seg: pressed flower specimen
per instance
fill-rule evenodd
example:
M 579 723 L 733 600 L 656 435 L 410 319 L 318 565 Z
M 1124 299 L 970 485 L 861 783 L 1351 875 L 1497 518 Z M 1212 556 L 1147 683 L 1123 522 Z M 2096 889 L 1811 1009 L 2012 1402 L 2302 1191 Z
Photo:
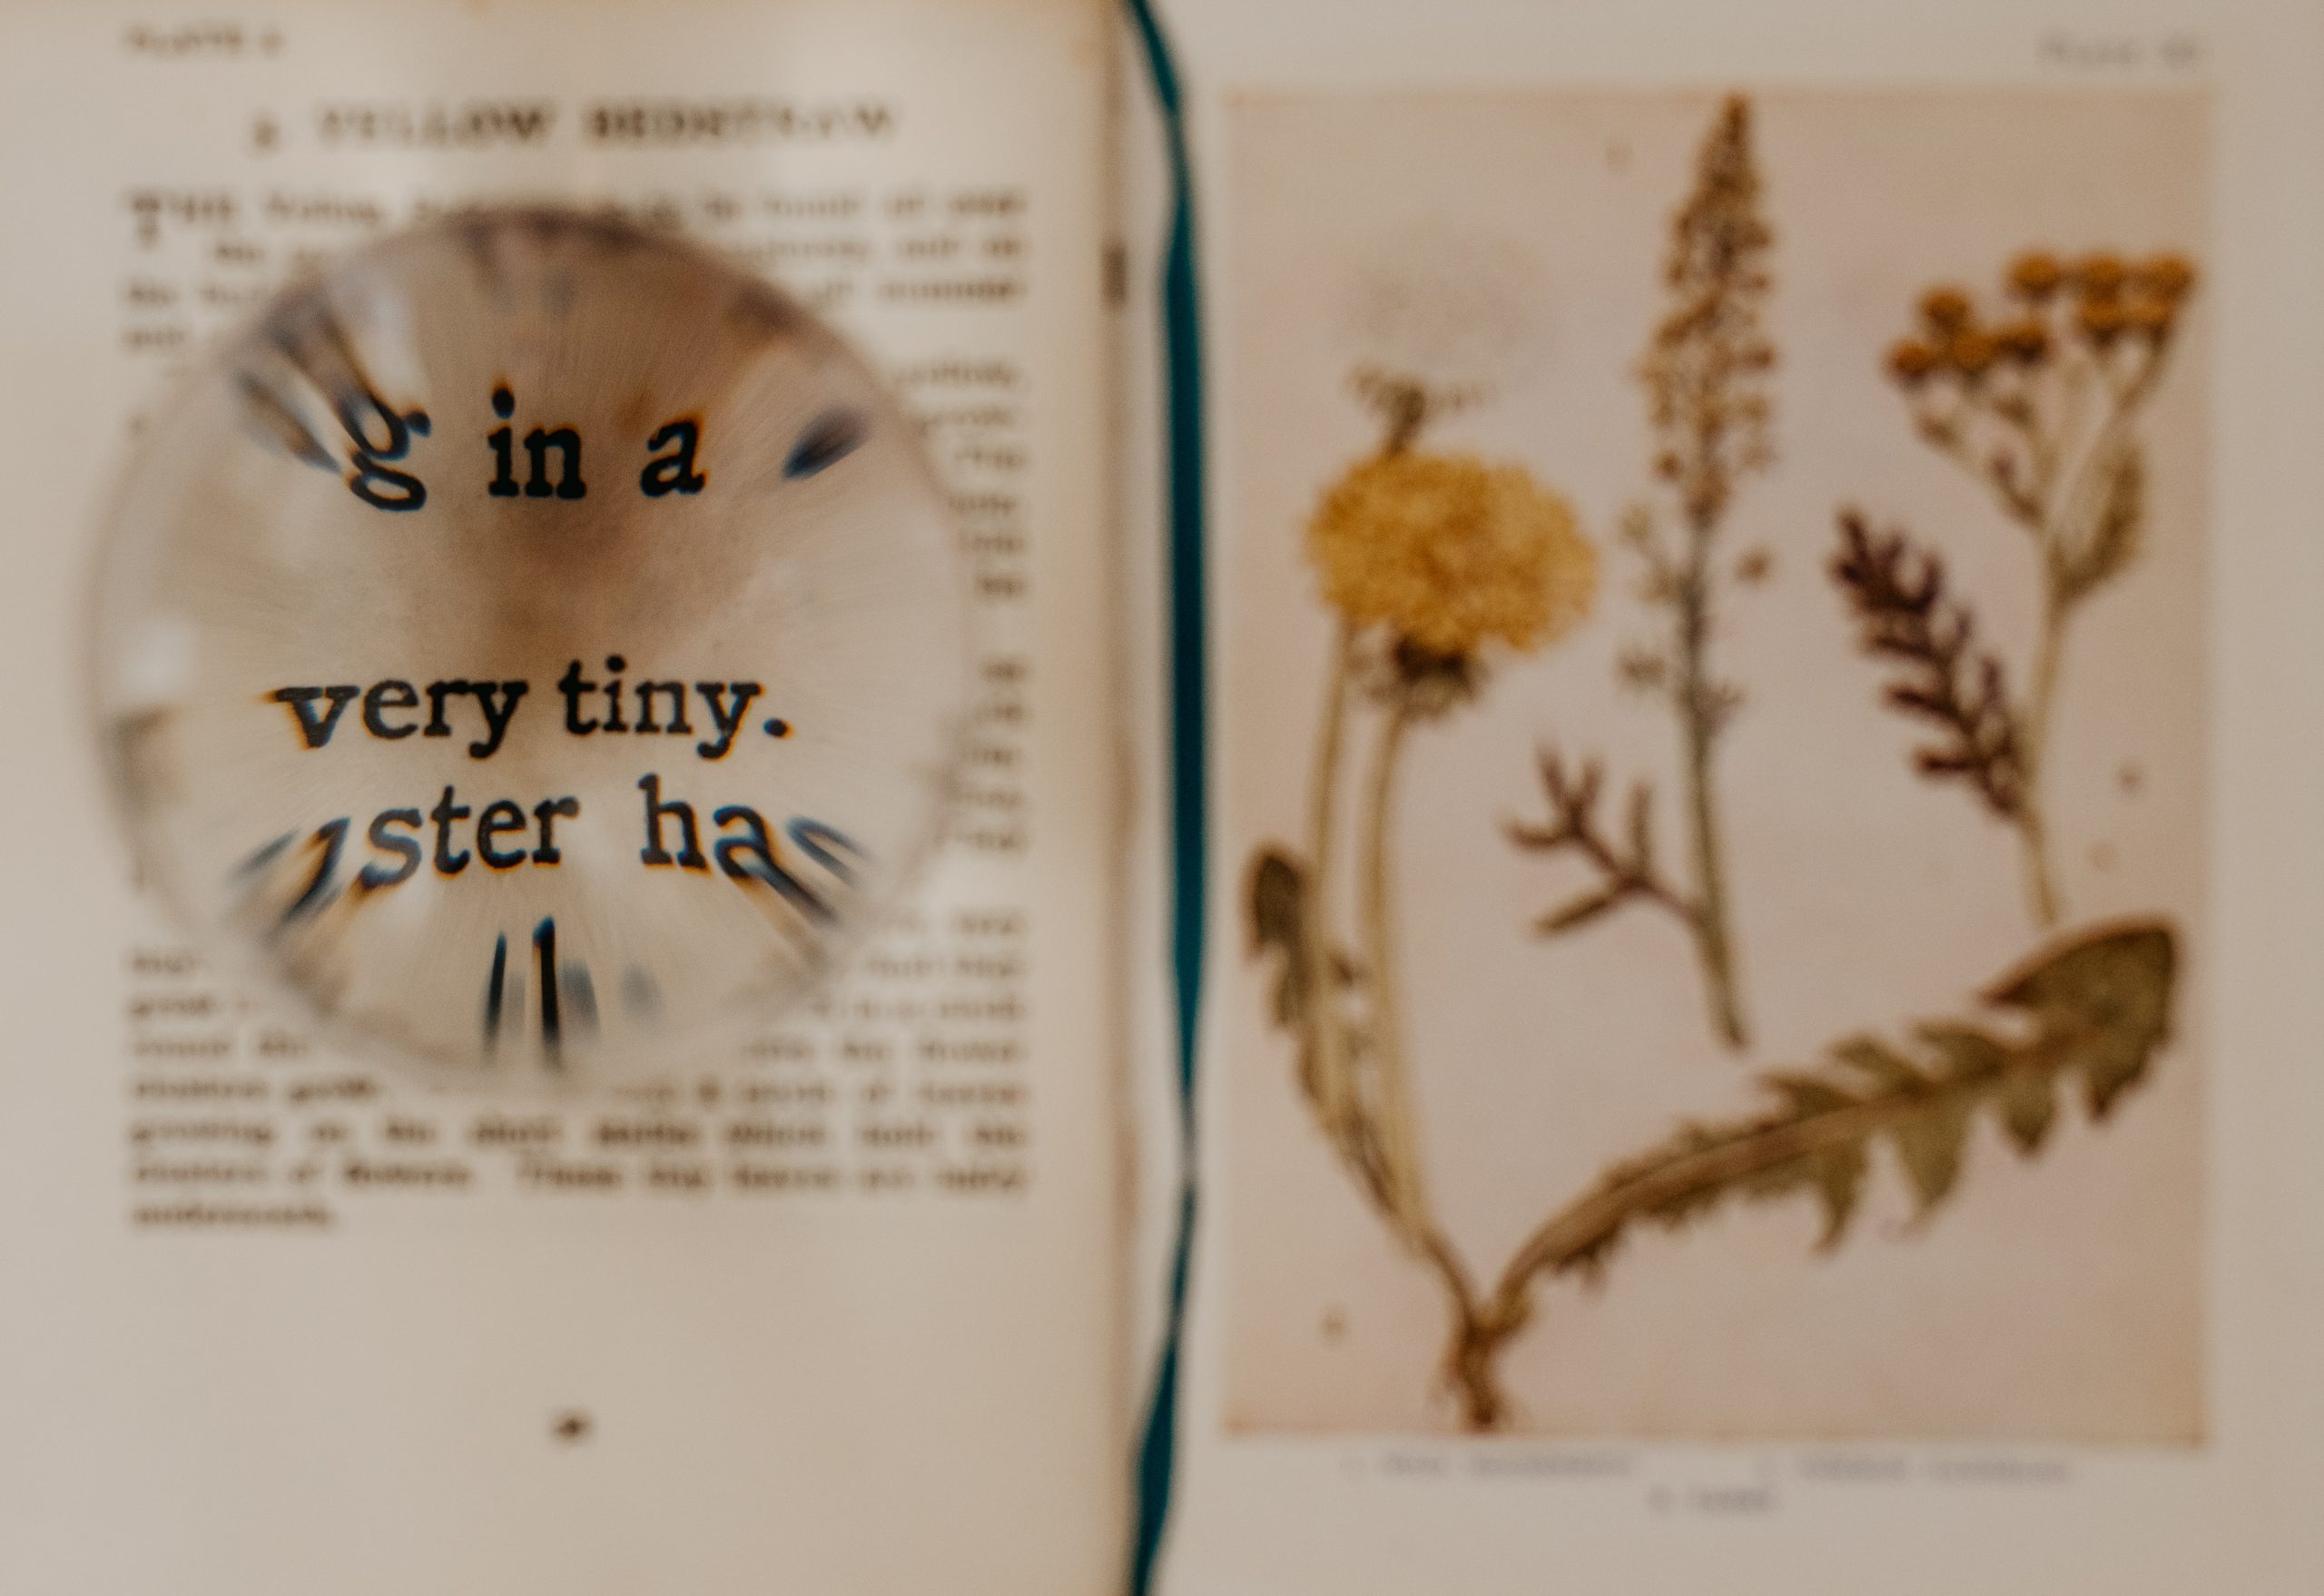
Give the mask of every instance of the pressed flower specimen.
M 1814 1433 L 2190 1434 L 2197 1229 L 2181 1224 L 2191 1123 L 2134 1122 L 2191 1103 L 2173 1030 L 2184 1030 L 2185 862 L 2151 849 L 2092 855 L 2132 912 L 1991 939 L 1974 916 L 1917 913 L 1937 895 L 2014 917 L 2019 909 L 2016 816 L 2040 765 L 2026 738 L 2042 582 L 2083 620 L 2065 628 L 2054 848 L 2077 836 L 2078 773 L 2105 745 L 2086 745 L 2160 684 L 2126 792 L 2200 726 L 2199 699 L 2167 690 L 2201 658 L 2198 613 L 2157 603 L 2152 634 L 2125 641 L 2117 624 L 2194 550 L 2175 546 L 2181 367 L 2192 362 L 2191 271 L 2144 258 L 2112 278 L 2077 259 L 1931 300 L 1932 274 L 1864 220 L 1904 172 L 1955 184 L 1970 263 L 2004 266 L 2046 214 L 1958 160 L 2021 115 L 2031 128 L 2081 129 L 2083 98 L 1921 103 L 1897 120 L 1874 96 L 1657 96 L 1600 126 L 1592 101 L 1512 120 L 1508 182 L 1423 183 L 1433 163 L 1472 162 L 1494 124 L 1464 112 L 1435 143 L 1433 102 L 1385 122 L 1397 162 L 1303 209 L 1312 134 L 1253 178 L 1247 220 L 1269 261 L 1247 288 L 1249 455 L 1230 552 L 1242 668 L 1282 675 L 1287 608 L 1307 667 L 1235 707 L 1234 816 L 1252 799 L 1280 818 L 1241 838 L 1239 1015 L 1221 1033 L 1241 1068 L 1222 1082 L 1246 1243 L 1228 1274 L 1230 1404 L 1237 1424 L 1743 1436 L 1797 1426 Z M 2114 492 L 2117 514 L 2080 524 L 2040 568 L 1983 500 L 2034 462 L 1983 428 L 2022 376 L 2065 389 L 2070 362 L 2093 362 L 2079 399 L 2039 389 L 2024 401 L 2061 463 L 2044 466 L 2061 506 L 2076 469 L 2118 410 L 2144 458 Z M 1923 499 L 1959 501 L 1965 525 L 1925 544 L 1887 514 L 1939 530 L 1909 497 L 1853 517 L 1839 579 L 1771 566 L 1772 517 L 1831 472 L 1865 394 Z M 1322 419 L 1299 414 L 1353 369 L 1361 407 L 1283 515 L 1283 476 Z M 1516 205 L 1613 192 L 1593 233 L 1528 224 L 1521 245 L 1424 229 L 1505 225 Z M 1607 406 L 1630 442 L 1587 460 L 1540 431 L 1552 383 L 1560 412 Z M 1893 412 L 1886 333 L 1913 330 L 1894 380 L 1941 423 L 1967 384 L 1970 409 L 1942 458 Z M 2152 780 L 2135 834 L 2183 835 L 2197 788 Z M 1634 309 L 1601 329 L 1576 329 L 1595 296 L 1561 291 L 1628 281 Z M 2158 195 L 2152 236 L 2180 240 L 2190 181 Z M 2084 145 L 2013 140 L 2069 177 Z M 1517 785 L 1490 773 L 1512 752 L 1555 746 Z M 2088 1306 L 2133 1305 L 2090 1356 Z M 1935 1368 L 1922 1324 L 1970 1352 Z M 1862 726 L 1846 713 L 1852 694 L 1893 690 Z M 1994 849 L 1998 873 L 1960 868 L 1959 846 Z M 1916 805 L 1950 806 L 1961 830 L 1929 832 Z M 1354 110 L 1334 101 L 1322 132 L 1353 137 Z M 1545 912 L 1574 945 L 1551 947 L 1531 928 Z M 1860 296 L 1891 319 L 1849 332 Z M 1343 252 L 1286 249 L 1311 230 Z
M 1306 527 L 1306 550 L 1325 603 L 1338 616 L 1312 773 L 1305 852 L 1263 845 L 1251 860 L 1246 902 L 1254 954 L 1274 961 L 1272 1020 L 1297 1040 L 1297 1083 L 1319 1130 L 1405 1252 L 1440 1284 L 1450 1321 L 1442 1374 L 1465 1429 L 1494 1430 L 1512 1416 L 1499 1366 L 1510 1341 L 1533 1321 L 1538 1286 L 1566 1274 L 1594 1280 L 1619 1238 L 1640 1222 L 1678 1227 L 1730 1198 L 1814 1194 L 1825 1210 L 1827 1247 L 1846 1231 L 1878 1147 L 1890 1148 L 1925 1215 L 1953 1191 L 1974 1119 L 1989 1108 L 2024 1156 L 2044 1145 L 2062 1086 L 2078 1083 L 2094 1119 L 2141 1078 L 2167 1033 L 2175 942 L 2160 921 L 2100 929 L 2055 945 L 1985 995 L 2010 1020 L 1996 1031 L 1949 1021 L 1921 1024 L 1901 1046 L 1862 1036 L 1837 1044 L 1821 1068 L 1766 1075 L 1768 1108 L 1728 1122 L 1689 1123 L 1664 1142 L 1611 1165 L 1599 1181 L 1533 1227 L 1497 1276 L 1477 1273 L 1438 1216 L 1422 1152 L 1396 956 L 1393 822 L 1410 730 L 1455 711 L 1482 692 L 1494 652 L 1532 652 L 1561 639 L 1586 616 L 1595 594 L 1595 557 L 1565 501 L 1521 468 L 1420 447 L 1423 429 L 1455 402 L 1416 383 L 1368 373 L 1357 389 L 1384 421 L 1382 444 L 1326 488 Z M 1352 854 L 1340 858 L 1342 786 L 1356 764 Z
M 1770 463 L 1768 376 L 1776 353 L 1761 325 L 1772 234 L 1762 215 L 1748 100 L 1728 99 L 1699 151 L 1693 191 L 1674 216 L 1665 280 L 1671 301 L 1640 369 L 1657 447 L 1653 470 L 1668 503 L 1634 505 L 1624 519 L 1622 537 L 1643 566 L 1641 597 L 1665 616 L 1668 629 L 1655 644 L 1626 651 L 1620 665 L 1625 681 L 1668 702 L 1679 729 L 1689 872 L 1674 881 L 1655 862 L 1651 789 L 1636 784 L 1620 831 L 1610 834 L 1598 813 L 1604 772 L 1595 760 L 1571 765 L 1554 750 L 1543 749 L 1539 766 L 1550 813 L 1546 823 L 1509 828 L 1519 847 L 1578 854 L 1594 872 L 1597 884 L 1544 915 L 1537 927 L 1544 936 L 1571 931 L 1633 900 L 1672 911 L 1690 931 L 1701 967 L 1712 1028 L 1730 1049 L 1747 1042 L 1715 783 L 1715 751 L 1743 695 L 1715 669 L 1712 657 L 1722 587 L 1764 580 L 1770 562 L 1764 549 L 1749 548 L 1729 561 L 1723 538 L 1738 483 Z
M 1898 665 L 1887 701 L 1937 728 L 1938 741 L 1915 752 L 1916 767 L 1932 778 L 1959 780 L 2020 836 L 2028 904 L 2037 925 L 2055 925 L 2064 910 L 2053 870 L 2045 775 L 2070 622 L 2083 604 L 2136 561 L 2144 530 L 2145 466 L 2135 421 L 2162 379 L 2195 275 L 2188 261 L 2170 252 L 2133 263 L 2104 251 L 2069 261 L 2038 251 L 2020 256 L 2010 267 L 1997 309 L 1982 312 L 1961 289 L 1939 286 L 1922 297 L 1918 330 L 1890 350 L 1887 370 L 1906 397 L 1920 437 L 1960 464 L 2032 543 L 2041 597 L 2026 688 L 2014 695 L 2001 656 L 1978 644 L 1971 605 L 1947 592 L 1943 561 L 1901 530 L 1876 533 L 1857 511 L 1841 513 L 1841 549 L 1830 567 L 1857 618 L 1865 649 Z
M 1875 1147 L 1887 1145 L 1924 1220 L 1956 1189 L 1972 1125 L 1986 1110 L 2021 1156 L 2038 1155 L 2057 1118 L 2061 1089 L 2077 1089 L 2091 1121 L 2104 1121 L 2123 1094 L 2142 1081 L 2170 1030 L 2177 944 L 2167 923 L 2142 920 L 2071 935 L 1989 986 L 1982 1001 L 2006 1023 L 1994 1030 L 1953 1020 L 1921 1022 L 1903 1046 L 1862 1034 L 1834 1044 L 1818 1069 L 1771 1071 L 1760 1079 L 1768 1104 L 1760 1113 L 1726 1122 L 1687 1123 L 1664 1143 L 1610 1167 L 1597 1183 L 1538 1228 L 1512 1258 L 1493 1297 L 1502 1315 L 1524 1313 L 1526 1285 L 1537 1276 L 1598 1275 L 1615 1243 L 1641 1220 L 1674 1229 L 1705 1216 L 1725 1200 L 1814 1195 L 1824 1212 L 1823 1249 L 1837 1246 L 1852 1223 Z
M 1996 1024 L 1924 1020 L 1901 1043 L 1862 1033 L 1833 1044 L 1819 1066 L 1763 1074 L 1764 1108 L 1728 1120 L 1687 1121 L 1663 1141 L 1610 1165 L 1600 1177 L 1534 1226 L 1491 1282 L 1471 1272 L 1417 1186 L 1397 1196 L 1395 1154 L 1374 1099 L 1359 1091 L 1338 1121 L 1328 1118 L 1319 1089 L 1319 1059 L 1333 1036 L 1345 1057 L 1364 1058 L 1381 1042 L 1376 1009 L 1369 1024 L 1344 1011 L 1344 989 L 1364 983 L 1362 969 L 1326 948 L 1313 884 L 1301 864 L 1281 850 L 1262 850 L 1254 863 L 1249 906 L 1256 951 L 1279 959 L 1275 1018 L 1300 1038 L 1302 1079 L 1312 1106 L 1350 1168 L 1409 1250 L 1443 1281 L 1452 1319 L 1442 1374 L 1467 1430 L 1492 1431 L 1512 1416 L 1498 1366 L 1509 1342 L 1535 1320 L 1537 1288 L 1568 1275 L 1596 1285 L 1620 1240 L 1641 1225 L 1679 1229 L 1730 1201 L 1811 1197 L 1823 1210 L 1822 1250 L 1835 1248 L 1847 1233 L 1879 1151 L 1894 1161 L 1925 1221 L 1957 1189 L 1975 1123 L 1988 1116 L 2023 1158 L 2040 1154 L 2059 1118 L 2061 1095 L 2075 1091 L 2093 1124 L 2107 1119 L 2123 1095 L 2144 1079 L 2170 1033 L 2177 951 L 2174 931 L 2162 921 L 2138 921 L 2068 935 L 1991 985 L 1982 996 Z
M 1416 1133 L 1411 1066 L 1405 1053 L 1394 937 L 1394 886 L 1391 844 L 1400 770 L 1413 726 L 1452 713 L 1482 690 L 1492 651 L 1532 652 L 1562 638 L 1587 615 L 1596 589 L 1596 559 L 1568 504 L 1521 468 L 1419 447 L 1424 427 L 1460 401 L 1414 380 L 1369 371 L 1358 377 L 1358 391 L 1384 422 L 1382 444 L 1328 488 L 1307 526 L 1306 548 L 1325 601 L 1339 616 L 1314 759 L 1305 852 L 1263 848 L 1252 865 L 1249 904 L 1254 938 L 1285 956 L 1275 990 L 1275 1019 L 1299 1037 L 1299 1082 L 1322 1130 L 1405 1247 L 1441 1278 L 1462 1336 L 1472 1334 L 1478 1306 L 1470 1276 L 1433 1211 Z M 1343 865 L 1334 850 L 1354 731 L 1371 737 L 1354 788 L 1354 855 Z M 1466 1410 L 1472 1424 L 1493 1423 L 1499 1399 L 1481 1384 L 1470 1391 Z M 1353 897 L 1354 951 L 1336 939 L 1342 892 Z

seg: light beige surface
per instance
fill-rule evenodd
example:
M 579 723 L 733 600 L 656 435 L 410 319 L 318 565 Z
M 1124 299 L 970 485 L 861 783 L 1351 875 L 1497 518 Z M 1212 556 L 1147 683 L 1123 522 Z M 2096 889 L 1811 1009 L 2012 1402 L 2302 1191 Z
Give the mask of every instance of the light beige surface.
M 1098 274 L 1106 12 L 1092 0 L 660 5 L 356 4 L 277 9 L 281 52 L 153 60 L 125 46 L 131 25 L 204 34 L 219 15 L 193 5 L 18 5 L 0 19 L 0 192 L 17 232 L 0 274 L 0 458 L 15 487 L 0 535 L 9 557 L 0 654 L 14 682 L 0 734 L 12 773 L 0 804 L 0 1591 L 114 1596 L 462 1591 L 945 1591 L 1081 1596 L 1118 1569 L 1125 1420 L 1118 1287 L 1105 643 L 1104 363 Z M 123 945 L 155 934 L 133 901 L 100 793 L 78 687 L 86 527 L 149 370 L 120 349 L 120 296 L 138 261 L 132 188 L 373 195 L 394 215 L 416 196 L 655 197 L 683 215 L 710 192 L 948 190 L 971 182 L 1021 186 L 1031 291 L 1000 311 L 901 313 L 860 296 L 843 320 L 884 363 L 1000 348 L 1025 368 L 1027 602 L 1009 642 L 1026 656 L 1028 842 L 1020 858 L 949 861 L 931 900 L 1013 905 L 1043 991 L 1026 1032 L 1033 1174 L 1022 1197 L 948 1201 L 932 1195 L 690 1202 L 648 1194 L 537 1201 L 507 1189 L 369 1210 L 328 1235 L 135 1231 L 124 1169 Z M 580 140 L 581 107 L 595 95 L 877 99 L 893 108 L 894 135 L 872 145 L 785 141 L 601 151 Z M 558 131 L 539 149 L 321 148 L 314 130 L 324 107 L 449 105 L 554 98 Z M 559 1445 L 549 1422 L 572 1404 L 595 1415 L 586 1444 Z M 289 131 L 270 157 L 250 143 L 261 113 Z

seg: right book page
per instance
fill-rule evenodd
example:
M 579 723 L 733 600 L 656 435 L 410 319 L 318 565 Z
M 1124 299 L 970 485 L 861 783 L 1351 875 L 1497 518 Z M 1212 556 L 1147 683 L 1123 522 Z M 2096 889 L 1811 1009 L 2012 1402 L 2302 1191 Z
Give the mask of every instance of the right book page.
M 1196 112 L 1211 383 L 1212 957 L 1202 1036 L 1205 1192 L 1176 1590 L 1672 1589 L 1713 1576 L 1721 1591 L 2291 1591 L 2314 1570 L 2293 1510 L 2324 1452 L 2298 1330 L 2316 1288 L 2315 1088 L 2313 758 L 2287 744 L 2324 682 L 2301 619 L 2319 594 L 2299 375 L 2316 351 L 2317 206 L 2298 178 L 2314 149 L 2315 19 L 2285 7 L 1889 23 L 1801 4 L 1736 26 L 1683 6 L 1630 23 L 1470 5 L 1417 25 L 1361 11 L 1327 41 L 1199 4 L 1176 14 Z

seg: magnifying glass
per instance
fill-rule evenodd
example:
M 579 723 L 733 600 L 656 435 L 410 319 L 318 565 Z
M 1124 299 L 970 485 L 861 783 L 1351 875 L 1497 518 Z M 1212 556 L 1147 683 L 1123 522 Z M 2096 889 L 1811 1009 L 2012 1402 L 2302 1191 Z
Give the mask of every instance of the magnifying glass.
M 812 989 L 906 891 L 937 840 L 969 704 L 969 581 L 946 497 L 914 430 L 862 357 L 800 303 L 704 251 L 606 216 L 537 208 L 463 213 L 383 239 L 276 298 L 186 379 L 139 438 L 103 530 L 88 675 L 112 790 L 140 869 L 215 960 L 281 991 L 333 1041 L 469 1079 L 656 1069 L 731 1039 Z

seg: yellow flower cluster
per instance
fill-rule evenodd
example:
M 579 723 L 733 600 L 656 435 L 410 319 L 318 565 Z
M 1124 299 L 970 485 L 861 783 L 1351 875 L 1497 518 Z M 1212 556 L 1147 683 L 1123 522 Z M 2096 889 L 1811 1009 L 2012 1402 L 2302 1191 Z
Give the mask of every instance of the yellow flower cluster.
M 2169 336 L 2194 283 L 2194 271 L 2182 256 L 2167 253 L 2132 264 L 2102 251 L 2066 263 L 2043 251 L 2020 255 L 2007 271 L 2008 289 L 2019 304 L 2008 317 L 1989 324 L 1979 320 L 1965 293 L 1945 286 L 1925 293 L 1920 304 L 1921 332 L 1895 345 L 1888 360 L 1891 375 L 1909 388 L 1938 376 L 1953 375 L 1973 383 L 1999 365 L 2038 366 L 2050 358 L 2061 335 L 2076 336 L 2102 352 L 2120 340 L 2134 339 L 2157 347 Z
M 1565 635 L 1586 615 L 1596 593 L 1596 551 L 1579 533 L 1571 507 L 1518 466 L 1485 464 L 1472 456 L 1395 449 L 1358 462 L 1326 492 L 1307 529 L 1308 553 L 1321 576 L 1324 598 L 1355 626 L 1383 626 L 1397 639 L 1438 656 L 1462 659 L 1492 639 L 1528 652 Z

